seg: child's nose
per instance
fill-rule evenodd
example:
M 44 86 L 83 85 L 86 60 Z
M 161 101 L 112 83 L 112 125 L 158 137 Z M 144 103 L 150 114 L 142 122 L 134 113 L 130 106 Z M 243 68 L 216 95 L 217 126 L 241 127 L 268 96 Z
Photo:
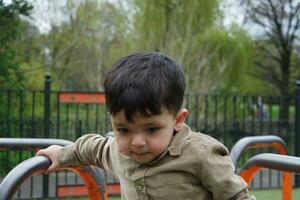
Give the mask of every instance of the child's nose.
M 135 134 L 132 139 L 132 145 L 134 146 L 138 146 L 136 147 L 140 146 L 144 146 L 146 143 L 145 139 L 142 134 Z

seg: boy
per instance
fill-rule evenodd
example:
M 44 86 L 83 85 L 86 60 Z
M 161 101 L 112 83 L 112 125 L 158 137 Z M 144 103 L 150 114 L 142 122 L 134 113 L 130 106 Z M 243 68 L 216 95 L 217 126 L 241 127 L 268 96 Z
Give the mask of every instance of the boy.
M 106 101 L 115 137 L 104 138 L 95 134 L 88 134 L 78 139 L 75 144 L 63 147 L 53 145 L 44 150 L 40 150 L 36 155 L 44 155 L 51 158 L 52 164 L 47 171 L 52 171 L 68 164 L 95 165 L 104 169 L 119 179 L 121 186 L 121 195 L 124 200 L 162 199 L 169 200 L 179 199 L 204 200 L 252 200 L 256 198 L 249 196 L 246 183 L 238 176 L 234 174 L 233 167 L 226 148 L 220 143 L 209 136 L 199 133 L 192 132 L 184 122 L 188 114 L 187 110 L 182 108 L 185 86 L 184 76 L 180 66 L 170 58 L 160 53 L 154 52 L 137 52 L 120 59 L 108 73 L 104 82 Z

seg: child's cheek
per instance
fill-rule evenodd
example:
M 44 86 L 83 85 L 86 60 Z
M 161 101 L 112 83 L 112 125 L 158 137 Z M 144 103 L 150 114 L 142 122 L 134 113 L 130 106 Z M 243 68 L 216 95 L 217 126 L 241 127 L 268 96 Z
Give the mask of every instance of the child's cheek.
M 130 153 L 130 147 L 126 141 L 122 140 L 117 140 L 117 142 L 119 150 L 122 154 L 129 155 Z

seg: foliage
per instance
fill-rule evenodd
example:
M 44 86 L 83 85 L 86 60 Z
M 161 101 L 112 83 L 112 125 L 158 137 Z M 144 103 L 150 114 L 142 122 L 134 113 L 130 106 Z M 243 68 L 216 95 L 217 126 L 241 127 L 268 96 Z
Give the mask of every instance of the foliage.
M 121 42 L 125 43 L 123 39 L 124 28 L 123 24 L 124 17 L 122 13 L 118 10 L 114 4 L 107 2 L 100 3 L 95 0 L 82 1 L 74 13 L 74 5 L 69 4 L 70 8 L 66 12 L 66 17 L 68 17 L 68 21 L 58 26 L 53 26 L 49 34 L 44 36 L 45 45 L 48 51 L 47 54 L 49 61 L 46 65 L 52 72 L 54 76 L 54 81 L 59 83 L 60 89 L 71 90 L 99 91 L 103 90 L 102 85 L 104 75 L 106 71 L 112 64 L 110 57 L 121 56 L 117 54 Z
M 299 43 L 299 37 L 298 37 L 300 25 L 300 4 L 298 0 L 284 0 L 286 1 L 278 0 L 258 0 L 254 1 L 249 0 L 241 2 L 246 6 L 247 21 L 258 26 L 263 33 L 256 39 L 256 51 L 257 49 L 256 63 L 259 70 L 256 74 L 267 83 L 271 85 L 276 89 L 275 91 L 284 97 L 290 96 L 292 91 L 291 89 L 295 84 L 295 78 L 300 78 L 299 61 L 295 48 Z M 283 121 L 283 124 L 286 124 L 288 113 L 288 108 L 289 100 L 287 99 L 282 103 L 281 117 Z
M 121 1 L 114 1 L 84 0 L 76 2 L 67 0 L 65 5 L 58 8 L 65 18 L 59 23 L 54 21 L 61 16 L 54 13 L 50 21 L 51 29 L 48 33 L 40 34 L 35 27 L 26 24 L 23 35 L 18 39 L 19 43 L 14 46 L 20 52 L 16 57 L 20 61 L 18 66 L 22 73 L 15 73 L 26 77 L 26 87 L 32 89 L 42 89 L 45 72 L 51 72 L 55 89 L 70 90 L 103 91 L 103 79 L 107 71 L 117 59 L 133 51 L 147 50 L 164 52 L 173 57 L 182 65 L 186 75 L 188 91 L 215 92 L 224 92 L 257 93 L 258 86 L 263 86 L 261 82 L 248 76 L 249 71 L 253 72 L 253 45 L 248 34 L 239 27 L 232 27 L 229 31 L 217 24 L 223 15 L 219 9 L 220 0 L 182 1 L 178 0 L 144 1 L 133 0 Z M 48 0 L 46 4 L 51 7 L 55 7 L 58 2 Z
M 188 58 L 189 68 L 187 68 L 187 75 L 191 83 L 191 87 L 195 90 L 200 90 L 201 92 L 208 93 L 219 91 L 233 92 L 238 93 L 245 94 L 253 92 L 253 87 L 254 83 L 251 84 L 249 79 L 248 72 L 253 66 L 252 54 L 253 50 L 252 43 L 248 35 L 240 29 L 233 29 L 229 32 L 217 27 L 213 27 L 205 30 L 202 34 L 198 34 L 193 43 L 190 47 L 192 56 L 193 54 L 195 59 Z
M 18 38 L 22 33 L 24 29 L 24 22 L 20 19 L 20 15 L 26 16 L 29 15 L 30 11 L 32 7 L 27 1 L 23 0 L 13 0 L 11 4 L 7 5 L 1 0 L 0 3 L 0 28 L 1 26 L 0 35 L 0 87 L 16 87 L 20 86 L 23 78 L 21 73 L 19 73 L 20 69 L 20 64 L 17 58 L 18 50 L 11 44 L 18 40 Z
M 216 24 L 217 20 L 222 14 L 218 8 L 219 1 L 190 1 L 166 0 L 162 1 L 135 1 L 135 6 L 137 10 L 133 17 L 134 21 L 134 39 L 135 49 L 153 50 L 165 52 L 173 57 L 182 64 L 185 72 L 189 91 L 200 91 L 205 93 L 216 91 L 243 91 L 243 93 L 250 90 L 244 79 L 247 77 L 247 70 L 253 66 L 252 61 L 252 45 L 249 36 L 239 28 L 233 27 L 229 32 Z
M 281 95 L 285 96 L 290 94 L 291 90 L 295 84 L 295 75 L 293 78 L 293 74 L 300 74 L 297 61 L 293 55 L 294 53 L 296 56 L 295 48 L 299 42 L 299 36 L 298 38 L 300 23 L 300 5 L 298 0 L 289 0 L 285 1 L 277 0 L 272 0 L 264 1 L 261 0 L 257 1 L 245 1 L 247 8 L 247 14 L 249 22 L 253 23 L 262 29 L 262 35 L 256 40 L 257 56 L 256 63 L 260 70 L 260 77 L 268 83 L 274 86 Z

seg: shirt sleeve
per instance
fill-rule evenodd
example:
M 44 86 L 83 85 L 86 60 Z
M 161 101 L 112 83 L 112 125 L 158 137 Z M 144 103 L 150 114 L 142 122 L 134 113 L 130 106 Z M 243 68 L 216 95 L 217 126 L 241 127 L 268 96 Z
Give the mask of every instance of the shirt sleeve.
M 202 163 L 200 175 L 202 184 L 207 190 L 211 192 L 214 200 L 255 200 L 255 198 L 248 193 L 246 182 L 239 176 L 234 173 L 234 168 L 231 160 L 229 156 L 229 153 L 225 146 L 220 143 L 217 143 L 207 148 L 207 154 L 204 158 Z
M 77 139 L 75 143 L 67 146 L 63 147 L 59 154 L 59 163 L 63 165 L 70 165 L 74 164 L 85 165 L 93 165 L 104 169 L 111 172 L 113 166 L 111 156 L 112 158 L 112 147 L 114 144 L 114 139 L 111 137 L 105 137 L 105 138 L 100 135 L 94 134 L 87 134 Z

